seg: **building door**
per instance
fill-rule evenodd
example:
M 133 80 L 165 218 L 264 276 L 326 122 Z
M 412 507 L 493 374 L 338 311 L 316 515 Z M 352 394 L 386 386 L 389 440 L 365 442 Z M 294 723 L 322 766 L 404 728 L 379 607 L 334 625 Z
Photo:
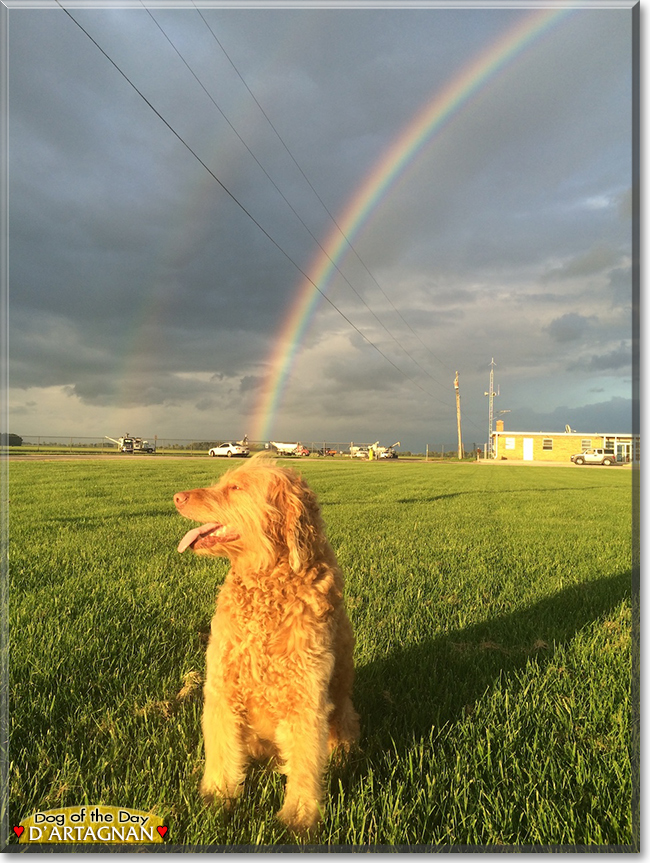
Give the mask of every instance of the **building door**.
M 523 438 L 523 460 L 533 460 L 533 449 L 534 439 L 530 438 Z
M 629 463 L 631 455 L 631 444 L 627 442 L 618 442 L 616 448 L 616 459 L 618 463 Z

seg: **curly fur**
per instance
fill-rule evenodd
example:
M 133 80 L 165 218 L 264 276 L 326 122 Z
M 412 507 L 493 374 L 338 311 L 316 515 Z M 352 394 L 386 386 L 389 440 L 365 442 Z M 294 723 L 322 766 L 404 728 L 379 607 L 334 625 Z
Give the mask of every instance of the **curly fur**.
M 240 793 L 250 758 L 278 757 L 286 777 L 285 802 L 278 815 L 293 831 L 310 833 L 320 820 L 323 800 L 323 777 L 329 754 L 339 747 L 347 750 L 358 737 L 359 720 L 351 701 L 354 635 L 343 604 L 343 577 L 326 536 L 316 496 L 299 475 L 264 458 L 256 457 L 226 474 L 216 486 L 177 493 L 173 498 L 180 514 L 207 524 L 188 533 L 178 550 L 191 546 L 197 554 L 228 556 L 232 565 L 218 596 L 206 658 L 203 723 L 206 766 L 200 789 L 206 798 L 228 801 Z

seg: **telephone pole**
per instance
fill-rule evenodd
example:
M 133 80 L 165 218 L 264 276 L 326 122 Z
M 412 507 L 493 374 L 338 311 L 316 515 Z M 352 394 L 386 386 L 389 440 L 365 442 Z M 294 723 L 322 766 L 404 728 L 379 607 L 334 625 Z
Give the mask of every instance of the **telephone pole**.
M 459 460 L 462 460 L 464 454 L 462 442 L 461 425 L 460 397 L 459 388 L 459 376 L 458 371 L 456 371 L 454 384 L 456 396 L 457 427 L 458 435 L 458 456 Z
M 496 365 L 492 357 L 491 364 L 489 392 L 485 391 L 484 395 L 489 397 L 489 410 L 488 433 L 487 453 L 488 457 L 492 457 L 493 453 L 493 444 L 492 437 L 493 431 L 494 409 L 493 398 L 499 395 L 499 392 L 494 392 L 494 366 Z

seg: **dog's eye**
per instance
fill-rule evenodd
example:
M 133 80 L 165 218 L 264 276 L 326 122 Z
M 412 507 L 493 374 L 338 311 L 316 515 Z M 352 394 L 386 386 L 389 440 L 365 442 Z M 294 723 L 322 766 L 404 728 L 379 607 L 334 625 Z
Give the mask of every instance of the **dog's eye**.
M 233 484 L 229 486 L 229 490 L 234 491 L 240 491 L 242 490 L 241 487 L 235 484 Z

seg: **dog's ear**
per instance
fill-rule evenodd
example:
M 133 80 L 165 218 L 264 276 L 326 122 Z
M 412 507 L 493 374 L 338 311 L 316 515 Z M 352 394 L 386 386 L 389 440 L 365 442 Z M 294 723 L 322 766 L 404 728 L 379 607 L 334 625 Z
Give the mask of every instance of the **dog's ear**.
M 275 487 L 275 504 L 280 517 L 278 521 L 279 539 L 287 547 L 289 554 L 289 564 L 294 572 L 298 572 L 308 565 L 315 534 L 315 526 L 313 522 L 313 513 L 317 511 L 315 495 L 301 478 L 288 476 L 284 473 L 278 475 Z

